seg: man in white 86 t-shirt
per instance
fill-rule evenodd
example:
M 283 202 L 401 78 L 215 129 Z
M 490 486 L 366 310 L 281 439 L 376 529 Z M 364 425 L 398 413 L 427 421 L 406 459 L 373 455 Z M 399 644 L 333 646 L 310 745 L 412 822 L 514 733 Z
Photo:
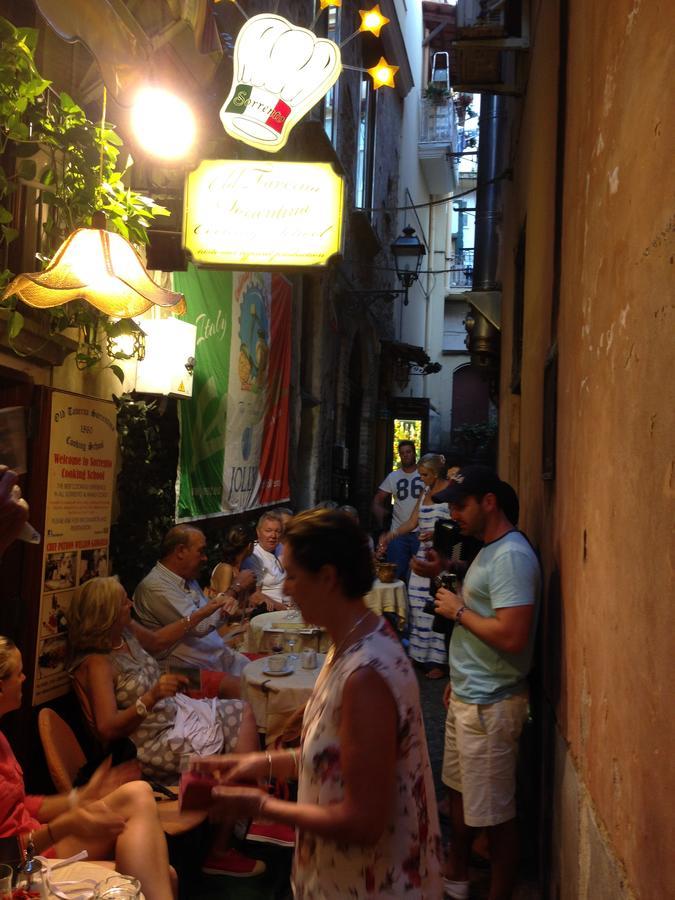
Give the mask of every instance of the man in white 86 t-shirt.
M 401 466 L 387 475 L 379 487 L 373 501 L 373 512 L 379 526 L 384 529 L 386 516 L 391 512 L 391 530 L 396 530 L 410 517 L 424 489 L 423 483 L 417 471 L 415 444 L 411 441 L 404 440 L 398 443 L 398 450 Z M 416 553 L 420 542 L 416 532 L 411 532 L 394 539 L 388 545 L 386 555 L 387 561 L 394 562 L 397 567 L 397 577 L 402 580 L 407 580 L 409 561 Z

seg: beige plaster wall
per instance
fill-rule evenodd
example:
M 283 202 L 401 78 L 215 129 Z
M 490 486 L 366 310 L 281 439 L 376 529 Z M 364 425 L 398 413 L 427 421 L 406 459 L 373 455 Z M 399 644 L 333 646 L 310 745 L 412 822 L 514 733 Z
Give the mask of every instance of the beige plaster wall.
M 675 777 L 672 754 L 674 744 L 672 640 L 675 622 L 672 569 L 675 475 L 673 453 L 675 395 L 672 376 L 674 320 L 673 285 L 673 223 L 675 119 L 671 90 L 675 50 L 666 2 L 601 2 L 591 5 L 574 0 L 570 25 L 569 104 L 560 334 L 559 437 L 559 484 L 573 489 L 560 492 L 558 521 L 565 615 L 565 668 L 567 701 L 563 726 L 597 810 L 639 897 L 673 896 L 672 857 L 667 850 Z
M 543 361 L 550 342 L 557 58 L 557 3 L 534 4 L 538 23 L 521 128 L 514 146 L 515 182 L 506 197 L 503 276 L 505 304 L 500 445 L 500 471 L 519 483 L 524 526 L 542 547 L 546 578 L 559 568 L 561 583 L 561 692 L 556 711 L 567 775 L 559 782 L 555 800 L 561 821 L 556 847 L 577 848 L 579 868 L 560 872 L 562 897 L 605 897 L 607 867 L 591 864 L 601 844 L 623 894 L 652 899 L 675 895 L 675 874 L 669 846 L 672 800 L 675 791 L 672 640 L 674 629 L 672 530 L 675 498 L 673 352 L 673 222 L 675 123 L 671 86 L 675 60 L 671 5 L 657 0 L 570 0 L 562 276 L 558 324 L 559 362 L 556 483 L 548 487 L 540 479 Z M 522 397 L 508 394 L 513 250 L 525 211 L 527 216 L 526 306 Z M 574 799 L 560 791 L 562 782 L 574 784 Z

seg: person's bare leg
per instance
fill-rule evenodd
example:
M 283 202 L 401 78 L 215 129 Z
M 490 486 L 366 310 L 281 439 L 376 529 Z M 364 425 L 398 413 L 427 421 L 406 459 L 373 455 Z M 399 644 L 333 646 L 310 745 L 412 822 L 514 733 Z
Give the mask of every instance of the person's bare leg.
M 252 709 L 248 703 L 244 703 L 241 722 L 239 732 L 236 743 L 232 752 L 237 753 L 246 753 L 259 751 L 260 747 L 257 726 Z
M 177 880 L 169 865 L 166 841 L 158 816 L 156 804 L 150 787 L 146 782 L 134 781 L 122 786 L 103 798 L 106 805 L 126 821 L 125 830 L 114 840 L 90 840 L 79 837 L 66 837 L 55 846 L 57 857 L 66 858 L 86 848 L 90 860 L 115 859 L 118 871 L 139 879 L 146 900 L 174 900 L 177 895 Z
M 126 827 L 116 840 L 115 858 L 120 871 L 137 878 L 141 883 L 146 900 L 172 900 L 174 895 L 171 883 L 167 844 L 158 815 L 157 805 L 150 787 L 146 782 L 135 781 L 123 786 L 104 798 L 107 805 L 126 820 Z
M 449 787 L 451 835 L 449 846 L 445 873 L 447 878 L 453 881 L 469 881 L 469 862 L 471 845 L 475 834 L 475 829 L 465 825 L 462 794 Z
M 487 829 L 491 866 L 491 880 L 489 896 L 489 900 L 510 900 L 516 882 L 519 859 L 519 839 L 516 818 Z
M 236 753 L 242 753 L 259 751 L 259 741 L 256 721 L 249 703 L 243 703 L 242 718 L 235 746 L 231 752 Z M 214 836 L 210 851 L 217 856 L 225 853 L 229 845 L 233 828 L 237 820 L 235 816 L 229 817 L 221 809 L 218 814 L 217 826 L 214 830 Z

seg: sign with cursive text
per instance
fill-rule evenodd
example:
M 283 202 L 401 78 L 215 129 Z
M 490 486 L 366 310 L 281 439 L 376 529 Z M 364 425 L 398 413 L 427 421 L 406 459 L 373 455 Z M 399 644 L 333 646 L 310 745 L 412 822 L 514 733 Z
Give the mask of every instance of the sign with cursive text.
M 326 266 L 332 257 L 341 252 L 344 181 L 327 163 L 299 163 L 222 160 L 204 160 L 186 179 L 183 230 L 183 244 L 196 266 L 214 265 L 253 269 Z

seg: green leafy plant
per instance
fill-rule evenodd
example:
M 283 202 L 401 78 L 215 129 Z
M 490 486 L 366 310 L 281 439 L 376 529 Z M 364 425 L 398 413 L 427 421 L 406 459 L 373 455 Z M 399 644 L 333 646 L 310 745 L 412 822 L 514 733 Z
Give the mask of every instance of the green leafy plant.
M 442 84 L 435 82 L 429 82 L 425 88 L 423 94 L 424 98 L 436 104 L 440 104 L 448 101 L 451 95 L 450 91 Z
M 168 415 L 169 409 L 163 416 L 158 402 L 146 402 L 125 394 L 114 398 L 118 410 L 117 425 L 119 440 L 121 468 L 117 480 L 117 496 L 119 504 L 119 515 L 111 530 L 111 553 L 114 563 L 114 570 L 130 594 L 156 562 L 159 545 L 166 531 L 174 524 L 175 502 L 175 481 L 177 466 L 178 426 L 176 417 Z
M 66 92 L 56 94 L 35 67 L 34 56 L 38 34 L 36 30 L 17 28 L 0 17 L 0 158 L 3 164 L 0 170 L 0 290 L 10 281 L 13 274 L 7 266 L 7 247 L 18 236 L 10 207 L 12 196 L 22 181 L 42 185 L 41 198 L 48 208 L 42 228 L 47 252 L 39 256 L 45 264 L 67 235 L 77 228 L 90 226 L 94 212 L 101 211 L 106 215 L 108 226 L 133 243 L 144 244 L 148 242 L 147 230 L 154 217 L 170 213 L 151 198 L 125 187 L 124 180 L 133 161 L 128 155 L 123 169 L 117 169 L 123 142 L 110 123 L 95 124 Z M 50 330 L 54 332 L 75 326 L 92 341 L 78 356 L 76 362 L 82 369 L 98 363 L 103 355 L 98 336 L 101 330 L 105 331 L 109 320 L 84 302 L 75 301 L 45 312 L 51 317 Z M 14 296 L 2 303 L 14 311 L 9 326 L 10 341 L 20 333 L 24 319 Z

